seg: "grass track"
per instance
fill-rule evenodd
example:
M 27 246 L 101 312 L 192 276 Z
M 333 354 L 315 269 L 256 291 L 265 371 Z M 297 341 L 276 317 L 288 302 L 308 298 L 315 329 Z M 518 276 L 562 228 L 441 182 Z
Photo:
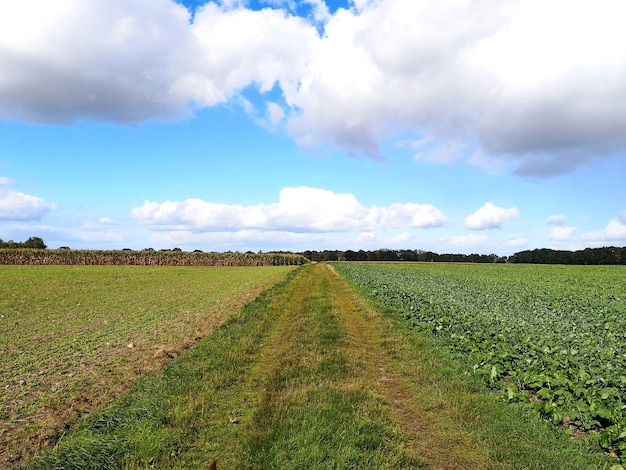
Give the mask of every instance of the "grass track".
M 170 363 L 161 375 L 140 381 L 125 399 L 89 417 L 77 431 L 63 440 L 54 453 L 33 460 L 30 468 L 204 468 L 216 457 L 221 469 L 357 468 L 362 469 L 515 469 L 608 468 L 605 461 L 540 421 L 519 415 L 514 407 L 508 407 L 459 374 L 459 369 L 429 342 L 399 322 L 378 313 L 328 265 L 321 264 L 302 267 L 284 283 L 267 292 L 182 357 Z

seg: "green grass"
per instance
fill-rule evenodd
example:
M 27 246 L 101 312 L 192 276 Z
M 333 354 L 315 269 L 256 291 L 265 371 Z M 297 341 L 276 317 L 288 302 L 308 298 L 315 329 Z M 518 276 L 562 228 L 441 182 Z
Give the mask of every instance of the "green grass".
M 3 386 L 0 402 L 0 466 L 6 467 L 43 445 L 51 444 L 81 417 L 122 395 L 131 383 L 151 371 L 157 371 L 172 358 L 177 356 L 214 330 L 231 315 L 265 289 L 284 278 L 294 267 L 199 267 L 63 266 L 0 266 L 0 382 Z
M 274 331 L 267 352 L 268 359 L 261 361 L 261 376 L 263 380 L 263 398 L 253 420 L 248 450 L 248 460 L 243 463 L 242 468 L 274 469 L 293 468 L 421 468 L 422 461 L 406 453 L 409 438 L 389 418 L 389 405 L 377 393 L 375 387 L 363 372 L 367 365 L 355 350 L 358 346 L 353 344 L 342 306 L 336 297 L 336 280 L 320 273 L 320 267 L 316 267 L 316 271 L 301 282 L 288 287 L 292 292 L 286 292 L 285 305 L 278 308 L 286 312 Z
M 73 432 L 66 434 L 53 451 L 36 457 L 27 469 L 120 468 L 204 469 L 215 458 L 220 469 L 286 469 L 313 468 L 406 469 L 412 468 L 451 469 L 609 469 L 611 460 L 588 450 L 584 443 L 575 442 L 564 433 L 515 405 L 511 406 L 490 393 L 474 377 L 463 374 L 462 364 L 441 350 L 439 343 L 420 334 L 395 316 L 379 313 L 327 265 L 307 265 L 262 295 L 187 352 L 159 371 L 137 382 L 123 399 L 91 415 Z

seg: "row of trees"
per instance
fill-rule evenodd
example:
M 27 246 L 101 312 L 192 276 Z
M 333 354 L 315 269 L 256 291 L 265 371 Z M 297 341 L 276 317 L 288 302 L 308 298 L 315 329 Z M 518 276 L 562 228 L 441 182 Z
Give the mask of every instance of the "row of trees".
M 589 265 L 622 265 L 626 264 L 626 247 L 612 247 L 592 248 L 588 248 L 581 250 L 574 251 L 543 249 L 528 250 L 516 253 L 507 260 L 512 263 L 554 264 Z
M 31 237 L 24 242 L 16 242 L 12 240 L 6 241 L 6 242 L 0 239 L 0 248 L 8 248 L 12 249 L 21 248 L 42 249 L 46 249 L 47 247 L 43 240 L 38 237 Z
M 455 262 L 478 263 L 515 263 L 548 264 L 595 265 L 626 265 L 626 247 L 617 247 L 611 246 L 599 248 L 588 248 L 576 251 L 545 249 L 537 249 L 518 252 L 508 257 L 494 254 L 485 255 L 475 254 L 439 254 L 431 251 L 415 250 L 398 250 L 382 249 L 371 251 L 358 250 L 360 251 L 345 250 L 306 251 L 301 254 L 312 261 L 388 261 L 399 262 L 403 261 L 424 262 Z
M 626 264 L 626 247 L 612 247 L 588 248 L 576 251 L 545 249 L 537 249 L 518 252 L 509 257 L 492 254 L 487 255 L 475 254 L 440 254 L 430 251 L 406 249 L 402 250 L 382 249 L 366 251 L 340 250 L 328 250 L 320 251 L 308 250 L 300 253 L 284 252 L 267 253 L 263 257 L 250 252 L 241 254 L 228 252 L 217 256 L 213 253 L 202 256 L 200 250 L 196 250 L 179 262 L 192 264 L 208 262 L 215 263 L 218 257 L 228 263 L 295 264 L 301 264 L 305 258 L 313 262 L 336 261 L 451 262 L 486 263 L 574 264 L 580 265 L 619 264 Z M 81 258 L 85 260 L 97 258 L 102 262 L 105 257 L 112 264 L 123 263 L 132 259 L 134 264 L 170 264 L 177 257 L 155 256 L 159 254 L 187 253 L 178 248 L 156 251 L 150 247 L 139 252 L 128 249 L 120 250 L 127 253 L 123 257 L 114 251 L 101 251 L 77 250 L 83 255 L 59 255 L 43 257 L 51 262 L 55 259 L 67 259 Z M 4 241 L 0 238 L 0 249 L 9 249 L 22 248 L 38 250 L 48 248 L 40 237 L 32 237 L 24 242 Z M 18 258 L 4 255 L 5 260 Z M 59 249 L 71 251 L 65 246 Z
M 507 261 L 507 257 L 501 257 L 495 254 L 486 255 L 474 254 L 439 254 L 431 251 L 415 250 L 401 250 L 380 249 L 371 251 L 360 250 L 358 251 L 346 250 L 305 251 L 300 253 L 312 261 L 386 261 L 399 262 L 403 261 L 422 262 L 460 262 L 483 263 L 503 263 Z

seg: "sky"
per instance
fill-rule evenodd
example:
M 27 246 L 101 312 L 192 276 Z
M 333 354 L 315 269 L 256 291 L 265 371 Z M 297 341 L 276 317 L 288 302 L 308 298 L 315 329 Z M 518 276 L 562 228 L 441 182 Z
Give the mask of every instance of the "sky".
M 102 249 L 143 248 L 222 251 L 422 249 L 443 253 L 509 254 L 534 248 L 575 249 L 626 244 L 626 4 L 621 0 L 254 0 L 0 0 L 0 239 L 22 241 L 37 235 L 51 248 Z

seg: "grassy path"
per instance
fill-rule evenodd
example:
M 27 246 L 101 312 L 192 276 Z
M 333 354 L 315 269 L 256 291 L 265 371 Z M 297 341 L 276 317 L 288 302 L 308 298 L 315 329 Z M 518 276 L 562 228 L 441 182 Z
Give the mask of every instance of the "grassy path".
M 269 468 L 442 468 L 452 469 L 487 468 L 491 465 L 485 451 L 469 438 L 448 410 L 429 398 L 415 404 L 415 393 L 400 364 L 406 357 L 399 357 L 398 352 L 402 349 L 401 338 L 386 329 L 383 318 L 369 307 L 328 265 L 317 265 L 306 279 L 273 333 L 262 366 L 266 376 L 266 395 L 257 418 L 255 431 L 259 433 L 253 447 L 255 458 L 252 467 Z M 422 373 L 418 380 L 423 383 L 429 379 Z
M 62 440 L 55 452 L 32 461 L 32 468 L 205 468 L 216 457 L 219 469 L 512 469 L 607 468 L 583 449 L 540 423 L 520 417 L 500 402 L 483 394 L 477 385 L 467 381 L 431 344 L 375 310 L 327 264 L 304 266 L 282 284 L 262 295 L 242 312 L 165 369 L 164 374 L 139 382 L 125 399 L 89 417 L 79 429 Z

